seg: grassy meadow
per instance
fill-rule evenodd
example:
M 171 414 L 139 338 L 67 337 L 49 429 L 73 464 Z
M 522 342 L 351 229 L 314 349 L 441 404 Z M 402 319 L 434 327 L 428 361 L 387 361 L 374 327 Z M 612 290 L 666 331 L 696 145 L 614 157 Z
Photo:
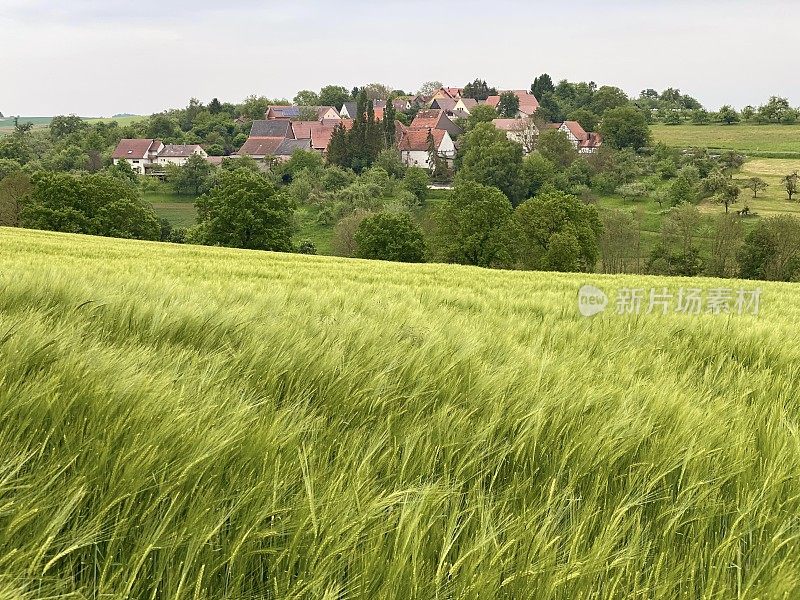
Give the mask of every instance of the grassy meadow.
M 715 149 L 728 149 L 746 152 L 787 153 L 800 153 L 800 125 L 754 125 L 748 124 L 726 125 L 719 124 L 711 125 L 670 125 L 656 124 L 651 127 L 654 140 L 675 147 L 703 147 Z
M 493 271 L 455 266 L 397 264 L 105 239 L 0 228 L 0 599 L 362 599 L 785 599 L 800 597 L 800 347 L 800 287 L 787 284 Z M 762 287 L 761 316 L 600 315 L 588 320 L 577 314 L 576 291 L 586 281 L 604 287 Z

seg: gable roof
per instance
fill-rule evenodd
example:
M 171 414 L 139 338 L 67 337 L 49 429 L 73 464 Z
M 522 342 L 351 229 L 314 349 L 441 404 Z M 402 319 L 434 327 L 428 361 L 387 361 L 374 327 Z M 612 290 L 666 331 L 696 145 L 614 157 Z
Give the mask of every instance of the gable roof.
M 519 112 L 520 112 L 529 116 L 533 115 L 539 108 L 539 103 L 534 95 L 525 90 L 510 90 L 519 100 Z M 501 98 L 501 95 L 493 95 L 488 97 L 485 103 L 495 108 L 497 108 Z M 508 91 L 504 91 L 500 93 L 508 93 Z
M 159 157 L 174 158 L 179 158 L 190 157 L 202 149 L 198 144 L 188 144 L 184 145 L 180 144 L 166 144 L 159 154 Z
M 257 120 L 253 122 L 250 134 L 251 137 L 272 137 L 291 138 L 292 134 L 291 123 L 286 120 Z
M 442 96 L 453 99 L 457 99 L 460 98 L 463 92 L 463 88 L 451 87 L 441 87 L 433 96 Z
M 468 109 L 473 108 L 479 104 L 478 101 L 472 98 L 460 98 L 458 102 L 460 102 L 464 107 Z
M 236 153 L 240 156 L 261 156 L 274 155 L 276 149 L 287 139 L 278 137 L 250 137 Z
M 587 133 L 580 124 L 576 121 L 565 121 L 562 125 L 562 127 L 566 127 L 579 142 L 585 142 L 589 137 Z
M 447 111 L 453 111 L 458 101 L 457 99 L 449 98 L 436 98 L 431 104 L 431 109 L 441 109 Z
M 522 130 L 526 128 L 526 124 L 530 126 L 530 120 L 499 118 L 492 121 L 497 129 L 507 132 L 511 131 L 514 132 Z
M 353 120 L 344 119 L 340 122 L 336 123 L 313 123 L 310 130 L 311 140 L 311 145 L 314 150 L 325 152 L 327 149 L 334 131 L 336 127 L 340 124 L 347 130 L 351 129 L 353 125 Z
M 345 102 L 342 107 L 340 111 L 340 115 L 346 111 L 350 118 L 354 118 L 357 111 L 357 102 Z
M 412 128 L 422 128 L 426 129 L 429 128 L 434 129 L 438 128 L 442 118 L 446 118 L 444 115 L 444 111 L 440 109 L 430 109 L 419 111 L 413 120 L 410 126 Z
M 318 123 L 315 121 L 292 121 L 291 126 L 294 136 L 294 138 L 298 140 L 311 139 L 311 130 L 313 125 Z
M 161 140 L 153 139 L 124 139 L 119 142 L 111 158 L 118 159 L 143 159 L 148 157 L 148 154 L 156 153 L 162 144 Z
M 430 128 L 415 128 L 411 127 L 406 129 L 402 132 L 398 146 L 399 151 L 428 151 L 428 136 L 432 133 L 437 150 L 441 146 L 447 132 L 443 130 Z
M 274 156 L 291 156 L 295 150 L 311 151 L 311 139 L 284 139 L 274 151 Z

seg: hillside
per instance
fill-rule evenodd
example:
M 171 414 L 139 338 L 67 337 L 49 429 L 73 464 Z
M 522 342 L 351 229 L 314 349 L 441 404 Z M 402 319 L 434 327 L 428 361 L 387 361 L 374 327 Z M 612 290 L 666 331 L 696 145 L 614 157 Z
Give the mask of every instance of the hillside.
M 426 599 L 788 598 L 800 595 L 800 479 L 800 348 L 800 288 L 789 284 L 507 272 L 443 265 L 406 265 L 125 241 L 0 228 L 0 598 L 223 598 Z M 600 315 L 588 320 L 577 313 L 577 289 L 587 281 L 605 288 L 763 288 L 760 315 Z

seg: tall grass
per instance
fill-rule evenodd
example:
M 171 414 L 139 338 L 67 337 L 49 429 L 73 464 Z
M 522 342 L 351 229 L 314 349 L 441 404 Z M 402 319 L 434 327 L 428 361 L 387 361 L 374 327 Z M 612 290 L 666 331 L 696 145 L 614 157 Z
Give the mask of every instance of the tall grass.
M 581 276 L 490 271 L 437 265 L 414 266 L 181 246 L 0 229 L 0 598 L 217 599 L 434 599 L 797 598 L 800 592 L 800 433 L 798 427 L 800 388 L 800 288 L 764 283 L 762 317 L 600 316 L 587 321 L 577 315 L 575 296 Z M 592 277 L 606 287 L 631 285 L 633 277 Z M 683 282 L 642 277 L 636 285 L 679 285 Z

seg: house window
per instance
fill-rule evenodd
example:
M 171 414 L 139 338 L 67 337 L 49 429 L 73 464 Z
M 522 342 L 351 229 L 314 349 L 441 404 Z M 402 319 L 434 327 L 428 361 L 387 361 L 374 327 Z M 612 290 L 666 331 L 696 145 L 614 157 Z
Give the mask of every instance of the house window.
M 133 164 L 139 164 L 140 161 L 138 160 L 133 160 L 133 162 L 132 160 Z

